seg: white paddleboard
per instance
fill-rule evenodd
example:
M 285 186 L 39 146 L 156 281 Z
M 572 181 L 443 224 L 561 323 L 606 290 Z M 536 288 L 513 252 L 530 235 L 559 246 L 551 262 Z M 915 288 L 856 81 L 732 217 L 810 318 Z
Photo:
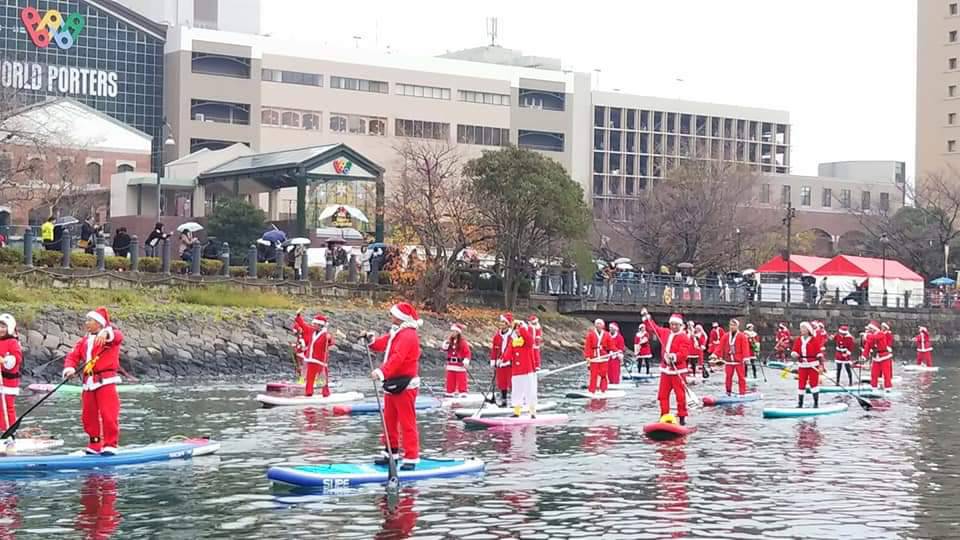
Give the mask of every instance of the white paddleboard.
M 12 455 L 30 453 L 36 452 L 63 446 L 64 440 L 53 438 L 17 438 L 11 440 L 11 444 L 0 444 L 0 455 Z
M 481 410 L 480 417 L 494 417 L 511 416 L 514 410 L 510 407 L 503 408 L 487 404 Z M 478 409 L 474 408 L 458 408 L 453 411 L 458 418 L 467 418 L 475 415 Z M 536 408 L 537 412 L 551 410 L 557 408 L 557 403 L 553 401 L 545 401 L 539 403 Z
M 901 368 L 905 371 L 914 372 L 936 372 L 940 370 L 939 366 L 935 366 L 929 367 L 925 365 L 908 365 Z M 894 382 L 896 382 L 896 377 L 894 377 Z
M 342 393 L 334 393 L 325 398 L 318 394 L 310 397 L 304 396 L 288 396 L 261 394 L 257 395 L 255 399 L 265 408 L 286 406 L 293 407 L 316 406 L 323 406 L 360 400 L 364 397 L 362 393 L 358 392 L 346 392 Z
M 585 390 L 575 390 L 566 392 L 566 398 L 577 399 L 611 399 L 622 398 L 626 396 L 625 392 L 621 390 L 609 390 L 605 392 L 599 392 L 591 393 Z
M 484 399 L 482 394 L 476 393 L 478 394 L 468 394 L 461 396 L 446 396 L 441 399 L 441 407 L 446 408 L 475 407 L 480 405 Z

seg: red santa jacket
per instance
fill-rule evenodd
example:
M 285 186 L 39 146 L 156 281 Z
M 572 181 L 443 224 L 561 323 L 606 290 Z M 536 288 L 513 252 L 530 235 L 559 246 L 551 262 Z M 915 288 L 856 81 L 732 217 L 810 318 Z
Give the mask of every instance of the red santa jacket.
M 656 333 L 661 344 L 661 356 L 660 369 L 661 375 L 682 375 L 688 372 L 687 358 L 689 351 L 693 346 L 689 338 L 683 330 L 674 334 L 670 329 L 659 326 L 648 316 L 643 323 L 649 333 Z
M 2 387 L 0 387 L 0 394 L 13 395 L 19 395 L 20 370 L 22 363 L 22 350 L 18 339 L 14 336 L 8 336 L 0 338 L 0 364 L 2 364 L 2 368 L 0 368 L 0 376 L 2 376 Z
M 383 362 L 380 367 L 374 370 L 381 380 L 387 380 L 403 377 L 413 378 L 406 388 L 419 388 L 419 362 L 421 351 L 418 333 L 413 326 L 401 325 L 399 329 L 376 339 L 369 345 L 371 351 L 385 353 Z
M 634 354 L 639 358 L 648 358 L 652 357 L 652 351 L 650 343 L 649 335 L 644 327 L 641 325 L 634 339 Z
M 123 334 L 117 329 L 111 325 L 100 331 L 105 335 L 106 340 L 102 346 L 95 345 L 97 334 L 89 334 L 79 339 L 73 349 L 65 358 L 64 367 L 78 370 L 85 366 L 82 375 L 84 390 L 91 391 L 106 385 L 119 383 L 121 380 L 118 374 L 120 348 L 123 341 Z
M 881 331 L 878 331 L 867 334 L 863 348 L 865 355 L 874 354 L 873 361 L 884 361 L 892 359 L 892 341 L 890 341 L 892 333 L 889 338 L 887 334 Z
M 914 339 L 916 346 L 917 352 L 932 352 L 932 342 L 930 337 L 927 332 L 919 332 L 917 336 Z
M 709 336 L 709 340 L 708 353 L 712 355 L 718 355 L 720 345 L 724 332 L 720 327 L 715 327 L 710 330 Z
M 534 354 L 534 336 L 531 328 L 525 322 L 520 322 L 512 331 L 509 335 L 508 349 L 507 354 L 512 358 L 512 375 L 523 375 L 531 373 L 535 371 Z
M 691 342 L 694 347 L 695 348 L 700 359 L 704 358 L 705 351 L 709 348 L 708 337 L 706 333 L 702 332 L 700 333 L 694 332 Z
M 613 333 L 609 334 L 610 338 L 610 352 L 615 354 L 610 358 L 612 359 L 615 357 L 620 360 L 622 360 L 624 356 L 625 346 L 625 342 L 622 333 L 618 332 L 615 336 Z
M 593 328 L 586 334 L 583 351 L 584 358 L 588 360 L 597 359 L 603 357 L 599 362 L 607 362 L 606 354 L 612 350 L 612 345 L 610 335 L 607 331 Z
M 443 348 L 446 352 L 447 362 L 446 368 L 448 371 L 466 372 L 465 361 L 468 362 L 471 357 L 471 351 L 467 340 L 460 334 L 457 339 L 449 339 L 443 343 Z
M 511 367 L 511 362 L 512 358 L 506 354 L 509 344 L 510 328 L 502 332 L 498 330 L 494 335 L 490 353 L 491 367 L 503 368 L 507 368 Z
M 822 364 L 823 358 L 823 345 L 822 338 L 815 335 L 813 336 L 798 336 L 793 343 L 792 351 L 793 355 L 798 361 L 798 367 L 803 368 L 812 368 L 817 367 Z
M 775 337 L 776 342 L 775 349 L 778 351 L 785 351 L 789 350 L 791 345 L 792 337 L 789 330 L 781 329 L 776 332 Z
M 854 338 L 849 333 L 845 334 L 839 333 L 834 336 L 833 340 L 835 347 L 835 360 L 843 362 L 851 360 L 853 352 L 856 346 Z
M 303 336 L 305 344 L 304 362 L 318 364 L 325 367 L 328 363 L 328 355 L 329 347 L 334 344 L 333 335 L 329 334 L 326 327 L 317 330 L 310 325 L 309 326 L 299 313 L 293 321 L 295 326 Z
M 731 365 L 743 364 L 745 361 L 753 356 L 749 337 L 742 331 L 724 333 L 721 341 L 719 351 L 717 356 L 723 360 L 724 364 Z
M 537 366 L 539 366 L 541 358 L 541 351 L 544 340 L 543 337 L 543 331 L 542 326 L 539 325 L 535 326 L 531 325 L 531 329 L 533 333 L 534 339 L 534 355 Z
M 305 357 L 307 345 L 303 338 L 302 332 L 294 325 L 294 334 L 295 340 L 293 344 L 294 352 L 297 358 L 301 359 L 301 360 Z

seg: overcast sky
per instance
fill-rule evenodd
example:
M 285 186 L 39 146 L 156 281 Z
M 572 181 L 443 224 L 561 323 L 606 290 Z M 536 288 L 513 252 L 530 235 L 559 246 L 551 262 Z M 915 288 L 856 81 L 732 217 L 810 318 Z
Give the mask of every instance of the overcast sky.
M 907 161 L 908 171 L 913 171 L 914 154 L 916 1 L 909 0 L 654 0 L 571 2 L 528 0 L 441 1 L 435 0 L 355 0 L 333 4 L 312 0 L 264 0 L 264 32 L 302 38 L 305 31 L 333 46 L 355 46 L 354 36 L 361 36 L 359 47 L 386 49 L 409 55 L 430 55 L 486 44 L 486 17 L 501 18 L 500 45 L 533 55 L 561 57 L 564 67 L 586 72 L 600 68 L 599 85 L 604 90 L 788 110 L 793 128 L 792 173 L 816 174 L 817 163 L 825 161 L 880 159 Z

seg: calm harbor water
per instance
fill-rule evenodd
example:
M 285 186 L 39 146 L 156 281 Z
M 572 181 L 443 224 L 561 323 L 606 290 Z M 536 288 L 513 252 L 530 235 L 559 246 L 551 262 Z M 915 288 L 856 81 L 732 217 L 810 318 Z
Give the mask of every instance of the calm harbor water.
M 378 451 L 379 417 L 334 417 L 319 409 L 258 409 L 252 398 L 263 385 L 222 383 L 163 386 L 160 394 L 123 396 L 123 443 L 153 443 L 174 435 L 205 435 L 223 442 L 219 455 L 186 462 L 147 465 L 118 472 L 79 473 L 0 482 L 0 538 L 351 538 L 495 539 L 500 538 L 926 538 L 957 537 L 960 514 L 956 391 L 960 370 L 948 367 L 933 375 L 900 373 L 904 379 L 891 409 L 865 413 L 851 400 L 848 413 L 805 420 L 762 420 L 760 404 L 694 410 L 691 422 L 700 429 L 685 442 L 653 443 L 642 435 L 642 425 L 657 418 L 654 383 L 629 390 L 627 398 L 602 402 L 562 401 L 561 410 L 572 417 L 567 425 L 498 432 L 466 430 L 449 412 L 423 412 L 419 419 L 425 455 L 479 457 L 489 464 L 485 476 L 406 485 L 391 506 L 379 486 L 331 495 L 300 495 L 272 488 L 264 474 L 270 464 L 361 461 Z M 78 419 L 79 399 L 63 396 L 44 405 L 31 423 L 66 438 L 68 449 L 84 443 Z M 795 385 L 768 369 L 768 382 L 759 384 L 766 405 L 794 405 Z M 560 399 L 564 390 L 580 384 L 576 374 L 571 372 L 545 381 L 545 397 Z M 720 390 L 717 375 L 693 389 L 702 396 Z M 351 378 L 343 388 L 371 392 L 370 382 Z M 824 404 L 847 398 L 824 395 Z

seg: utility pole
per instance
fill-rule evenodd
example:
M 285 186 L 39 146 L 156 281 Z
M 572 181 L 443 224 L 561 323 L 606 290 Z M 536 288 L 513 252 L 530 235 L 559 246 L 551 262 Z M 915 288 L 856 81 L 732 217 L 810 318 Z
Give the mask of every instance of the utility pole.
M 786 288 L 786 298 L 787 308 L 788 310 L 791 302 L 791 272 L 792 272 L 791 257 L 792 220 L 796 217 L 796 210 L 792 205 L 792 201 L 787 200 L 787 204 L 785 217 L 781 221 L 786 227 L 786 253 L 784 257 L 787 265 Z

